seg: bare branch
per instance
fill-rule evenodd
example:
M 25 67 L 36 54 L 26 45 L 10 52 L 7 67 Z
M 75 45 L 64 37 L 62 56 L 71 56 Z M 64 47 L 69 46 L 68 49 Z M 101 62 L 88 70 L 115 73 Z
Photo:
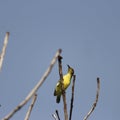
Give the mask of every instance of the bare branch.
M 61 81 L 59 82 L 63 81 L 63 77 L 62 68 L 62 56 L 58 56 L 58 63 L 59 71 L 60 79 Z M 63 89 L 64 91 L 64 88 Z
M 6 50 L 6 49 L 8 42 L 9 34 L 11 33 L 8 32 L 7 31 L 4 39 L 4 42 L 1 54 L 0 55 L 0 71 L 1 71 L 4 58 Z
M 57 109 L 56 111 L 56 115 L 55 113 L 53 114 L 52 115 L 55 120 L 60 120 L 59 114 Z
M 5 118 L 1 119 L 4 120 L 8 120 L 9 119 L 19 110 L 26 104 L 37 91 L 43 83 L 50 73 L 53 67 L 56 62 L 58 57 L 62 51 L 60 48 L 56 53 L 51 62 L 50 65 L 42 77 L 36 85 L 30 92 L 24 100 L 14 109 L 7 115 L 6 114 Z
M 58 118 L 58 120 L 60 120 L 59 114 L 58 110 L 56 110 L 56 114 Z
M 33 108 L 35 102 L 37 98 L 37 94 L 36 93 L 33 97 L 31 104 L 29 107 L 28 112 L 27 110 L 26 116 L 24 120 L 29 120 L 30 115 Z
M 70 113 L 69 120 L 71 120 L 72 116 L 73 105 L 74 97 L 74 89 L 75 85 L 76 75 L 73 75 L 73 79 L 72 92 L 71 100 L 70 109 Z
M 66 100 L 66 94 L 64 89 L 63 80 L 62 67 L 62 59 L 61 61 L 62 57 L 60 56 L 59 55 L 58 60 L 59 72 L 61 85 L 62 90 L 62 94 L 64 107 L 64 114 L 65 120 L 68 120 L 67 105 Z
M 56 120 L 58 120 L 58 119 L 55 113 L 51 115 L 53 116 L 52 117 Z
M 97 104 L 99 96 L 100 88 L 100 80 L 101 79 L 97 78 L 97 87 L 96 98 L 93 104 L 91 109 L 90 110 L 84 118 L 83 120 L 87 120 L 87 119 L 91 114 L 94 110 Z

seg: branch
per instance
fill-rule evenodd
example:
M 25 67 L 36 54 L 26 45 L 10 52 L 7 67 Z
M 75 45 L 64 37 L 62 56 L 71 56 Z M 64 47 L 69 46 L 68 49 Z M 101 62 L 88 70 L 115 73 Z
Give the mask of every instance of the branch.
M 60 120 L 59 114 L 57 109 L 55 112 L 57 113 L 52 114 L 53 118 L 56 120 Z
M 69 120 L 71 120 L 72 116 L 73 105 L 74 97 L 74 89 L 75 85 L 76 75 L 73 75 L 73 79 L 72 92 L 71 100 L 70 109 L 70 113 Z
M 64 107 L 64 114 L 65 120 L 68 120 L 67 105 L 66 100 L 66 94 L 64 89 L 63 80 L 62 67 L 62 60 L 61 62 L 62 57 L 60 55 L 58 58 L 59 72 L 61 85 L 62 90 L 62 94 Z
M 60 120 L 59 114 L 57 109 L 56 111 L 56 114 L 52 114 L 53 118 L 56 120 Z
M 9 119 L 19 110 L 26 104 L 37 91 L 43 83 L 50 73 L 53 67 L 56 62 L 58 57 L 62 51 L 60 48 L 56 53 L 51 62 L 50 65 L 42 77 L 36 85 L 27 96 L 18 106 L 7 115 L 6 114 L 5 118 L 1 119 L 4 120 L 8 120 Z
M 97 104 L 99 96 L 100 88 L 100 80 L 101 79 L 97 78 L 97 87 L 96 98 L 93 104 L 91 109 L 90 110 L 84 118 L 84 120 L 88 120 L 87 119 L 91 114 L 94 110 Z
M 59 114 L 58 110 L 56 110 L 56 114 L 58 118 L 58 120 L 60 120 Z
M 55 120 L 59 120 L 58 119 L 56 115 L 57 114 L 52 114 L 52 116 Z
M 4 58 L 6 50 L 6 49 L 8 42 L 9 34 L 11 33 L 8 32 L 7 31 L 4 39 L 4 42 L 1 54 L 0 55 L 0 71 L 1 71 Z
M 31 104 L 32 105 L 30 105 L 25 118 L 24 120 L 29 120 L 30 115 L 33 108 L 35 102 L 37 98 L 37 94 L 36 93 L 33 97 Z

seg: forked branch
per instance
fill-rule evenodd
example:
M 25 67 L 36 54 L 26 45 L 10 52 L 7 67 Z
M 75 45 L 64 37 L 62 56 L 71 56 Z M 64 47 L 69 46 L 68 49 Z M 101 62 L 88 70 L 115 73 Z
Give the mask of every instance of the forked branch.
M 42 77 L 36 85 L 30 92 L 24 100 L 14 109 L 7 115 L 1 120 L 8 120 L 19 110 L 29 101 L 41 86 L 46 79 L 50 73 L 53 67 L 57 60 L 59 55 L 60 55 L 62 51 L 60 48 L 56 53 L 51 62 L 50 65 Z

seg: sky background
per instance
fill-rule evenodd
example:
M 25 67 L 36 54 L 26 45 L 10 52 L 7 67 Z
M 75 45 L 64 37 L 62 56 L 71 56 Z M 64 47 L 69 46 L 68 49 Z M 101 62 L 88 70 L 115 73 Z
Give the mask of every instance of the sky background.
M 73 1 L 69 0 L 64 1 L 52 0 L 22 0 L 18 1 L 14 0 L 0 0 L 0 51 L 2 48 L 4 38 L 6 31 L 10 32 L 9 41 L 2 69 L 0 73 L 0 104 L 2 105 L 0 108 L 0 119 L 1 119 L 20 103 L 37 83 L 44 73 L 57 50 L 60 48 L 62 49 L 63 63 L 63 73 L 67 73 L 67 63 L 74 68 L 76 76 L 75 95 L 73 114 L 72 118 L 75 120 L 82 120 L 89 110 L 95 99 L 96 91 L 96 78 L 100 76 L 101 82 L 101 89 L 98 103 L 96 108 L 88 120 L 118 120 L 120 112 L 120 97 L 119 93 L 120 77 L 120 0 L 75 0 Z M 30 120 L 36 120 L 40 119 L 47 120 L 54 120 L 52 115 L 57 108 L 62 120 L 63 116 L 63 106 L 62 99 L 60 104 L 56 104 L 53 94 L 56 83 L 59 78 L 57 62 L 51 73 L 37 93 L 38 95 L 35 105 L 30 117 Z M 10 120 L 23 120 L 28 109 L 30 101 L 18 112 Z M 69 106 L 71 95 L 71 85 L 67 90 L 67 104 L 69 110 Z

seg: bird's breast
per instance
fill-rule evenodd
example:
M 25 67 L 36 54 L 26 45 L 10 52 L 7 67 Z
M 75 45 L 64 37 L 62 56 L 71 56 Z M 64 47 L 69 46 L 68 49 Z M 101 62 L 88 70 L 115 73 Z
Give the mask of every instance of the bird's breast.
M 66 75 L 63 77 L 64 81 L 64 87 L 65 89 L 70 85 L 71 77 L 68 73 L 67 75 Z

